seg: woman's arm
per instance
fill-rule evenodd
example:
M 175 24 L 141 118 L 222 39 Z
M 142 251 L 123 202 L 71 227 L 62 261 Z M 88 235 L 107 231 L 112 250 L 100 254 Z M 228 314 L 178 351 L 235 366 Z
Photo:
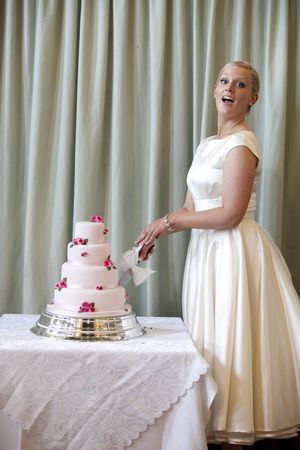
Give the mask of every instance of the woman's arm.
M 141 260 L 146 260 L 150 255 L 152 251 L 154 246 L 154 242 L 158 237 L 169 233 L 166 227 L 165 218 L 163 217 L 156 220 L 147 226 L 142 230 L 135 243 L 138 245 L 143 245 L 142 249 L 139 256 Z M 191 193 L 187 191 L 186 199 L 182 207 L 176 210 L 173 214 L 181 213 L 179 212 L 183 211 L 194 211 L 195 209 L 194 202 Z
M 223 175 L 222 206 L 204 211 L 195 211 L 193 200 L 189 192 L 183 207 L 169 214 L 168 218 L 171 228 L 176 232 L 189 228 L 208 229 L 213 229 L 232 228 L 237 226 L 242 219 L 248 206 L 253 187 L 255 172 L 258 160 L 256 156 L 245 146 L 238 146 L 231 150 L 225 159 Z M 150 246 L 154 244 L 155 239 L 162 235 L 169 233 L 165 225 L 164 218 L 161 218 L 146 226 L 139 236 L 136 242 L 146 246 Z M 144 253 L 141 252 L 141 260 Z
M 179 214 L 174 213 L 170 214 L 169 219 L 171 225 L 177 232 L 186 228 L 215 229 L 230 228 L 236 227 L 242 219 L 247 209 L 252 191 L 256 168 L 258 160 L 256 156 L 245 146 L 239 146 L 231 150 L 225 160 L 223 175 L 222 200 L 222 206 L 208 210 L 191 213 Z

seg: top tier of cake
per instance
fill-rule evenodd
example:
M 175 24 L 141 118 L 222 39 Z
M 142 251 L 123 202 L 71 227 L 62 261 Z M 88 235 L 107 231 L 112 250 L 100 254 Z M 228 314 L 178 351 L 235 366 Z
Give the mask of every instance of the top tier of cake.
M 102 223 L 99 218 L 99 222 L 93 222 L 85 221 L 77 222 L 75 226 L 75 239 L 82 238 L 86 240 L 88 244 L 101 244 L 105 242 L 105 235 L 107 234 L 107 230 L 103 222 Z

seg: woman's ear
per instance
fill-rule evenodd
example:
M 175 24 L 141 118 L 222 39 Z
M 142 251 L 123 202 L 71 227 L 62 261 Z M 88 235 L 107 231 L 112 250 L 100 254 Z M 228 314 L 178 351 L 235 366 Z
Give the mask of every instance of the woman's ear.
M 257 102 L 258 98 L 258 94 L 253 94 L 251 98 L 251 104 L 250 102 L 251 106 L 255 104 Z

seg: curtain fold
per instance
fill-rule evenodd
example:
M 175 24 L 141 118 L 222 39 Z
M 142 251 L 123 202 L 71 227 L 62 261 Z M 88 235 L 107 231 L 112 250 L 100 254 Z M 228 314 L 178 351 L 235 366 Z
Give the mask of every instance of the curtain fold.
M 261 96 L 248 117 L 263 150 L 263 168 L 259 191 L 258 221 L 268 230 L 282 249 L 297 288 L 300 293 L 300 240 L 299 236 L 300 156 L 300 48 L 300 9 L 298 0 L 107 0 L 0 0 L 0 102 L 0 224 L 2 259 L 0 269 L 0 312 L 40 312 L 53 295 L 53 286 L 60 276 L 61 265 L 66 259 L 67 243 L 71 240 L 74 223 L 95 214 L 102 214 L 110 231 L 107 240 L 112 243 L 113 257 L 117 262 L 122 252 L 133 246 L 138 231 L 150 221 L 182 205 L 186 192 L 185 177 L 200 139 L 216 132 L 216 115 L 213 97 L 214 82 L 221 67 L 230 60 L 246 59 L 256 67 L 261 77 Z M 137 313 L 143 315 L 180 315 L 182 274 L 189 233 L 183 232 L 158 241 L 156 251 L 148 264 L 157 272 L 139 288 L 128 285 L 129 301 Z

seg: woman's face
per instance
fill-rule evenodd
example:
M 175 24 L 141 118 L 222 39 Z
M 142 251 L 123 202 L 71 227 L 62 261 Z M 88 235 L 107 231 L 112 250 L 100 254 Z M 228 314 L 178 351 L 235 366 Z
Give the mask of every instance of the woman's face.
M 227 65 L 222 71 L 215 86 L 214 95 L 217 109 L 219 114 L 224 115 L 229 118 L 243 118 L 247 113 L 249 109 L 249 105 L 253 105 L 257 101 L 258 95 L 252 93 L 252 81 L 251 72 L 245 68 L 233 65 Z

